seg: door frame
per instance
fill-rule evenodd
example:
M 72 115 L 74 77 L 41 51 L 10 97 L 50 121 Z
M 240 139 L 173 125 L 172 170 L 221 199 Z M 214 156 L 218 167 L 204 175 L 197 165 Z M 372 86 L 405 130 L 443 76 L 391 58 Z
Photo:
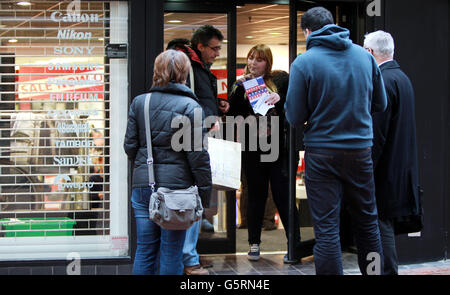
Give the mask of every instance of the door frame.
M 221 13 L 227 15 L 227 76 L 227 85 L 232 85 L 236 79 L 236 7 L 234 1 L 214 3 L 196 2 L 197 1 L 183 2 L 166 0 L 164 4 L 164 13 L 170 12 L 183 13 Z M 220 237 L 214 237 L 206 239 L 200 236 L 197 246 L 197 251 L 201 254 L 214 254 L 235 253 L 236 251 L 236 199 L 236 191 L 225 191 L 226 199 L 226 229 L 227 233 L 226 238 Z M 230 87 L 228 87 L 228 94 L 230 91 Z

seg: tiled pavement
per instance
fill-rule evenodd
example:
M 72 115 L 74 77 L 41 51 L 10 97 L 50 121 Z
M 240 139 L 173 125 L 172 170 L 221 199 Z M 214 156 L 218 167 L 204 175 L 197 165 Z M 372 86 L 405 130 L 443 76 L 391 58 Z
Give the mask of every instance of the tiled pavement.
M 303 259 L 301 264 L 292 265 L 284 264 L 283 259 L 284 254 L 262 254 L 259 261 L 249 261 L 246 254 L 238 254 L 234 255 L 209 255 L 201 256 L 201 263 L 207 265 L 209 264 L 213 266 L 208 268 L 210 275 L 315 275 L 315 268 L 312 256 Z M 445 261 L 441 261 L 418 264 L 402 265 L 399 266 L 399 275 L 450 275 L 450 260 Z M 343 266 L 345 275 L 360 275 L 356 255 L 349 253 L 343 253 Z

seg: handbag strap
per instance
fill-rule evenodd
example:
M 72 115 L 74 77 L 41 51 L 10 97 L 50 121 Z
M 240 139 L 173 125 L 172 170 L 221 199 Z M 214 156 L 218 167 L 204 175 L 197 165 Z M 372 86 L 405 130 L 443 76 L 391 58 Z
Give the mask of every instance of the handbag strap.
M 190 79 L 190 87 L 193 93 L 194 92 L 195 94 L 195 80 L 194 75 L 193 68 L 191 65 L 190 70 L 190 75 L 189 73 Z
M 155 181 L 153 163 L 152 149 L 151 134 L 150 115 L 150 111 L 149 107 L 150 103 L 151 93 L 148 93 L 145 98 L 144 111 L 145 125 L 144 127 L 146 132 L 147 154 L 148 154 L 147 161 L 149 180 L 149 184 L 152 188 L 154 191 Z

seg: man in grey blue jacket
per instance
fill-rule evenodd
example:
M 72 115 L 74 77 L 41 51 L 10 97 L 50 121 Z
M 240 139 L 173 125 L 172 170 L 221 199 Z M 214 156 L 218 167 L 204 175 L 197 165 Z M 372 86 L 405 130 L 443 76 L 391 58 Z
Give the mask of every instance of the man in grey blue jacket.
M 360 46 L 353 44 L 349 37 L 349 31 L 334 24 L 332 14 L 323 7 L 316 7 L 309 10 L 302 16 L 301 27 L 307 39 L 307 51 L 296 59 L 291 66 L 289 86 L 285 107 L 287 121 L 294 126 L 301 126 L 306 122 L 304 134 L 305 154 L 305 174 L 307 195 L 313 221 L 316 241 L 314 249 L 314 259 L 317 274 L 343 274 L 339 236 L 339 218 L 340 208 L 343 201 L 348 205 L 352 220 L 358 251 L 358 263 L 362 274 L 381 274 L 383 261 L 374 189 L 374 184 L 371 151 L 373 135 L 371 113 L 385 111 L 387 100 L 381 73 L 374 58 Z

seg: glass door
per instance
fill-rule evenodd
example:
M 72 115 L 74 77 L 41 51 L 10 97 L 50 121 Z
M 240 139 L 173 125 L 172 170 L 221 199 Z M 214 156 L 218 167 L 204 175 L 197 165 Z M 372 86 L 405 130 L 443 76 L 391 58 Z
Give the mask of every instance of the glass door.
M 190 41 L 193 34 L 197 29 L 203 25 L 211 25 L 220 30 L 224 38 L 221 45 L 221 48 L 217 50 L 219 54 L 216 58 L 211 66 L 210 70 L 217 78 L 217 89 L 219 98 L 226 99 L 228 90 L 229 81 L 234 82 L 235 78 L 233 67 L 229 66 L 235 64 L 235 54 L 233 32 L 229 29 L 232 22 L 228 21 L 234 12 L 233 7 L 227 4 L 219 4 L 219 7 L 215 6 L 196 4 L 171 2 L 167 1 L 165 5 L 164 22 L 164 48 L 165 50 L 170 42 L 178 38 L 178 43 L 186 43 L 190 46 Z M 236 203 L 236 196 L 235 191 L 227 191 L 213 190 L 210 201 L 210 209 L 206 207 L 197 247 L 199 254 L 228 253 L 235 253 Z
M 285 4 L 269 3 L 245 3 L 236 7 L 237 25 L 237 43 L 236 47 L 237 51 L 237 71 L 241 76 L 247 63 L 247 55 L 251 48 L 258 44 L 263 44 L 269 47 L 272 53 L 273 58 L 272 71 L 283 71 L 289 73 L 289 30 L 290 26 L 289 17 L 289 5 Z M 272 190 L 269 184 L 262 231 L 261 232 L 261 253 L 286 253 L 287 249 L 287 241 L 284 226 L 280 220 L 280 216 L 272 196 Z M 245 253 L 249 252 L 247 211 L 253 208 L 247 208 L 248 191 L 245 179 L 246 175 L 243 175 L 241 189 L 237 192 L 238 206 L 238 228 L 236 232 L 236 251 L 239 253 Z

